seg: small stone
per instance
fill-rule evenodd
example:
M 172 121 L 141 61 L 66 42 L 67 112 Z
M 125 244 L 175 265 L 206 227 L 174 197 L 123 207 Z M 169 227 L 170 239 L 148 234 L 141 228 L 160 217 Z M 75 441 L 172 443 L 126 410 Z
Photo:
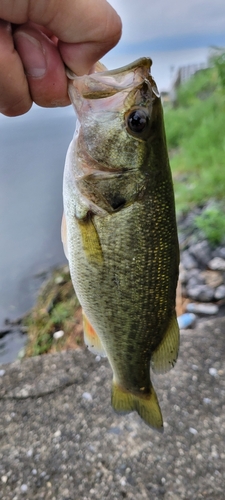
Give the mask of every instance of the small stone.
M 215 288 L 223 284 L 223 277 L 221 273 L 222 272 L 217 271 L 207 270 L 206 271 L 202 271 L 200 274 L 204 279 L 206 284 L 214 288 Z
M 194 303 L 188 303 L 186 306 L 186 311 L 192 313 L 197 314 L 214 315 L 218 313 L 219 309 L 219 308 L 216 304 L 212 304 Z
M 190 277 L 195 277 L 200 275 L 200 272 L 198 268 L 193 268 L 192 270 L 191 268 L 188 272 L 188 279 L 192 278 Z
M 33 450 L 31 447 L 27 452 L 27 457 L 32 457 L 33 455 Z
M 22 493 L 26 493 L 28 489 L 28 486 L 26 484 L 22 484 L 21 487 L 22 488 L 20 488 Z
M 64 280 L 63 276 L 60 276 L 60 275 L 56 277 L 55 280 L 55 284 L 60 284 L 64 282 Z
M 181 261 L 184 268 L 188 270 L 192 269 L 197 267 L 197 263 L 193 256 L 191 255 L 190 254 L 188 250 L 186 250 L 181 253 Z
M 82 398 L 88 401 L 92 401 L 92 399 L 93 399 L 91 394 L 89 392 L 85 392 L 82 394 Z
M 5 475 L 4 474 L 1 478 L 2 483 L 5 483 L 3 484 L 7 483 L 8 477 Z
M 203 402 L 205 405 L 209 405 L 211 403 L 211 399 L 206 397 L 204 399 L 203 397 Z
M 64 336 L 64 332 L 63 330 L 59 330 L 59 331 L 54 332 L 53 336 L 55 340 L 57 340 L 63 337 Z
M 199 276 L 201 275 L 199 273 L 198 275 L 190 277 L 188 280 L 188 282 L 187 287 L 191 289 L 199 285 L 205 285 L 205 280 Z
M 217 369 L 212 367 L 210 368 L 209 369 L 209 374 L 212 376 L 216 377 L 218 373 Z
M 60 437 L 61 435 L 61 430 L 59 429 L 54 433 L 54 437 Z
M 211 250 L 209 244 L 207 240 L 203 240 L 191 246 L 189 249 L 190 254 L 196 259 L 199 263 L 200 264 L 205 267 L 208 263 L 211 258 Z
M 219 247 L 213 252 L 213 256 L 215 257 L 219 257 L 225 259 L 225 247 L 223 246 L 224 247 Z
M 197 300 L 201 302 L 207 302 L 211 301 L 214 297 L 214 290 L 210 287 L 206 285 L 196 285 L 195 287 L 191 288 L 187 287 L 187 292 L 189 297 L 195 300 Z
M 26 349 L 25 348 L 21 348 L 19 351 L 17 356 L 19 360 L 20 358 L 20 360 L 23 359 L 25 357 Z
M 36 469 L 32 469 L 31 473 L 33 474 L 31 475 L 37 475 L 37 470 Z
M 224 259 L 220 257 L 215 257 L 208 263 L 208 267 L 213 270 L 224 271 L 225 271 L 225 259 Z
M 0 377 L 3 377 L 5 374 L 5 370 L 1 369 L 0 372 Z
M 179 328 L 184 329 L 189 327 L 195 322 L 196 318 L 195 314 L 189 313 L 185 313 L 187 314 L 183 314 L 177 318 L 178 322 Z
M 222 286 L 218 286 L 218 287 L 215 291 L 215 292 L 214 296 L 216 300 L 220 300 L 225 298 L 225 285 L 220 285 Z
M 22 388 L 19 392 L 19 396 L 22 398 L 27 398 L 29 396 L 29 392 L 26 388 Z
M 194 428 L 190 427 L 189 430 L 190 433 L 194 435 L 198 434 L 198 431 Z

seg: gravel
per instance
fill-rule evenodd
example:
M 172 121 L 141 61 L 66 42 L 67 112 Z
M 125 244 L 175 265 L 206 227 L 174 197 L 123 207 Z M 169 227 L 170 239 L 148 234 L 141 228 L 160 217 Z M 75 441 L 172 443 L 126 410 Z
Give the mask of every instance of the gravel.
M 175 368 L 165 376 L 158 376 L 154 381 L 164 417 L 165 430 L 163 435 L 153 431 L 142 422 L 136 413 L 122 416 L 116 415 L 110 406 L 111 370 L 106 359 L 100 361 L 88 352 L 80 350 L 38 357 L 3 366 L 0 381 L 0 499 L 7 500 L 27 499 L 32 500 L 100 500 L 104 499 L 167 500 L 224 500 L 225 468 L 225 345 L 224 340 L 225 318 L 218 318 L 200 324 L 196 330 L 182 331 L 180 354 Z
M 197 227 L 195 221 L 196 217 L 204 213 L 206 207 L 197 207 L 191 212 L 181 217 L 178 223 L 178 230 L 180 246 L 180 280 L 182 287 L 182 296 L 201 304 L 212 302 L 219 306 L 219 316 L 224 315 L 225 297 L 225 238 L 221 244 L 211 243 L 206 239 L 204 235 Z

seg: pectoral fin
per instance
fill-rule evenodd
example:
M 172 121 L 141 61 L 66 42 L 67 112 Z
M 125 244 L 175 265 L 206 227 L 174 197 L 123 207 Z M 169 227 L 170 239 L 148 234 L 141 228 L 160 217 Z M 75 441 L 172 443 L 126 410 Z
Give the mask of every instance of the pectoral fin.
M 86 315 L 83 312 L 83 321 L 84 337 L 84 341 L 90 351 L 94 354 L 99 355 L 102 357 L 106 357 L 106 353 L 96 332 L 90 323 Z
M 83 249 L 87 259 L 91 264 L 103 264 L 103 255 L 101 246 L 97 231 L 94 225 L 91 217 L 89 217 L 84 220 L 78 220 L 78 222 L 81 232 Z
M 151 388 L 151 393 L 147 395 L 135 395 L 128 391 L 124 389 L 113 380 L 112 392 L 112 396 L 111 403 L 115 411 L 123 413 L 134 411 L 136 410 L 137 412 L 147 425 L 148 425 L 152 428 L 156 429 L 160 432 L 163 432 L 163 421 L 161 412 L 156 393 L 152 385 Z
M 166 332 L 163 339 L 160 344 L 156 350 L 153 354 L 151 360 L 151 366 L 154 372 L 158 374 L 163 374 L 170 370 L 175 364 L 178 356 L 179 346 L 179 338 L 180 340 L 179 328 L 177 320 L 175 313 L 172 317 Z

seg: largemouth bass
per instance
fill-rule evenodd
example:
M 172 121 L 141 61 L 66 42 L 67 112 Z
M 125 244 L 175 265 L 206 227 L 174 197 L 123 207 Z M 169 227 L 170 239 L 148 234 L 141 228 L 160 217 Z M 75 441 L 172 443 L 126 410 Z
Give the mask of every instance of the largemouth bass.
M 116 70 L 98 72 L 80 77 L 69 72 L 69 94 L 78 118 L 75 134 L 68 151 L 65 165 L 63 189 L 64 213 L 62 228 L 62 237 L 74 287 L 84 312 L 84 337 L 89 350 L 107 356 L 113 371 L 112 405 L 115 410 L 125 412 L 136 410 L 148 425 L 159 430 L 163 430 L 163 420 L 157 397 L 150 378 L 150 365 L 155 373 L 164 373 L 174 366 L 177 358 L 179 345 L 179 331 L 175 310 L 175 298 L 178 275 L 179 255 L 172 180 L 168 158 L 161 101 L 155 82 L 150 74 L 151 59 L 143 58 L 127 66 Z

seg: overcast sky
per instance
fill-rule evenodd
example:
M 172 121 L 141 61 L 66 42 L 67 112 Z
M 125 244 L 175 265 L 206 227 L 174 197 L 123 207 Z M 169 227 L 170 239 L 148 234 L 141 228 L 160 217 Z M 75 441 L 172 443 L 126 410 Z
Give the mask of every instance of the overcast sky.
M 117 67 L 128 63 L 142 56 L 150 56 L 153 60 L 152 74 L 156 79 L 160 90 L 168 90 L 174 74 L 179 67 L 191 64 L 206 63 L 210 46 L 225 46 L 225 0 L 116 0 L 108 0 L 121 16 L 123 24 L 123 34 L 119 43 L 104 59 L 105 64 L 110 68 Z
M 201 45 L 206 43 L 211 44 L 214 39 L 216 43 L 220 38 L 225 44 L 225 0 L 156 0 L 108 0 L 121 16 L 123 24 L 123 36 L 121 42 L 134 44 L 146 41 L 152 41 L 156 49 L 157 40 L 161 51 L 165 49 L 169 40 L 177 40 L 177 47 L 179 47 L 179 41 L 184 40 L 182 48 L 186 48 Z M 162 48 L 163 40 L 166 42 Z

